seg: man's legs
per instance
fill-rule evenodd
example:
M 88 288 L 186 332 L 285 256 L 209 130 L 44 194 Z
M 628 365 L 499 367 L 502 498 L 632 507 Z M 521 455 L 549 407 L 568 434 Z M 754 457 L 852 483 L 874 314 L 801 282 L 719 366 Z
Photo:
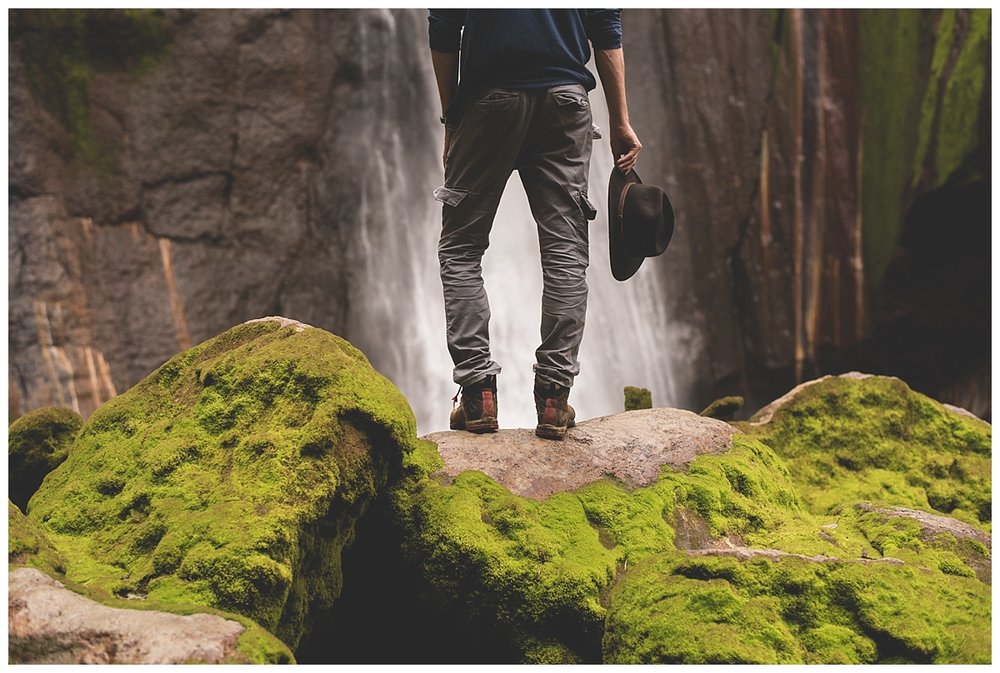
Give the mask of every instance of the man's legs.
M 588 289 L 585 275 L 589 262 L 589 241 L 588 220 L 594 216 L 587 194 L 591 148 L 591 115 L 587 94 L 581 85 L 554 87 L 547 92 L 517 167 L 538 229 L 543 275 L 541 344 L 536 351 L 536 380 L 569 388 L 579 372 L 578 353 L 584 330 Z
M 525 92 L 493 89 L 463 106 L 457 128 L 453 131 L 445 172 L 445 185 L 434 193 L 443 204 L 443 222 L 439 251 L 446 318 L 448 347 L 454 363 L 453 379 L 461 386 L 475 390 L 477 385 L 500 372 L 500 366 L 491 359 L 488 332 L 490 310 L 482 276 L 481 259 L 489 243 L 489 234 L 505 184 L 512 171 L 530 119 L 530 100 Z M 493 383 L 493 401 L 495 405 L 495 383 Z
M 579 85 L 553 87 L 546 92 L 517 166 L 538 228 L 543 276 L 541 343 L 536 352 L 534 397 L 538 416 L 537 435 L 560 440 L 575 423 L 575 412 L 568 402 L 569 390 L 579 370 L 578 354 L 583 335 L 588 291 L 585 274 L 589 263 L 589 239 L 588 222 L 596 214 L 587 197 L 590 157 L 592 145 L 592 118 L 586 91 Z

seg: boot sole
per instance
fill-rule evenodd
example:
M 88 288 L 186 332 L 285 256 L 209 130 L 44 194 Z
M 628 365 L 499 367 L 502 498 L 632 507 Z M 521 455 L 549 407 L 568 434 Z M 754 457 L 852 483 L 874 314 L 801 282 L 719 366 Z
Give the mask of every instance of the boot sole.
M 496 432 L 498 429 L 498 423 L 496 418 L 488 417 L 481 419 L 467 422 L 463 429 L 470 432 L 479 434 L 484 433 Z
M 548 424 L 540 424 L 536 426 L 535 432 L 536 436 L 548 439 L 563 440 L 567 432 L 567 426 L 556 426 Z

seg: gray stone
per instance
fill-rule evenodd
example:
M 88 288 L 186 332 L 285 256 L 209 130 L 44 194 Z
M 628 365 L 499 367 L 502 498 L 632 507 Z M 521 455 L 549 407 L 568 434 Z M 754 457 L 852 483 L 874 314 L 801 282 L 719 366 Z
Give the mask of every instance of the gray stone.
M 178 663 L 222 663 L 233 658 L 236 641 L 245 628 L 237 622 L 209 614 L 178 615 L 155 611 L 108 607 L 72 592 L 60 583 L 34 568 L 17 568 L 8 575 L 9 631 L 9 663 L 171 664 Z
M 731 448 L 735 428 L 724 422 L 700 416 L 690 411 L 668 408 L 631 411 L 584 421 L 568 431 L 564 441 L 555 441 L 538 438 L 531 429 L 511 429 L 485 434 L 451 431 L 430 434 L 424 438 L 436 443 L 445 465 L 443 473 L 451 477 L 469 469 L 483 472 L 514 493 L 536 499 L 543 499 L 555 493 L 572 490 L 607 476 L 619 479 L 631 488 L 654 483 L 662 466 L 683 467 L 700 455 L 722 453 Z

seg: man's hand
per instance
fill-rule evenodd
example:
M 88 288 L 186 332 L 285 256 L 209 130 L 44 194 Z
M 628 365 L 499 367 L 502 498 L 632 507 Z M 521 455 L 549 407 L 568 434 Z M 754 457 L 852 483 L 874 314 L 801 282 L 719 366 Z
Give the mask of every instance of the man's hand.
M 615 166 L 624 173 L 628 173 L 634 166 L 642 146 L 631 126 L 629 120 L 625 90 L 625 70 L 623 50 L 619 49 L 595 49 L 595 59 L 597 68 L 604 90 L 609 112 L 610 126 L 610 142 Z
M 631 126 L 626 124 L 625 126 L 612 129 L 610 136 L 611 149 L 615 165 L 622 173 L 627 174 L 635 165 L 642 146 Z

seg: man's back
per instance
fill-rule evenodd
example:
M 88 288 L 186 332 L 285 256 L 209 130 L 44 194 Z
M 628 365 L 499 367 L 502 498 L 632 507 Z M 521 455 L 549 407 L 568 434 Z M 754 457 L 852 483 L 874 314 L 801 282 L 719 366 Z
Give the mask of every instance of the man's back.
M 438 51 L 461 51 L 461 76 L 456 102 L 488 87 L 502 87 L 520 89 L 535 89 L 577 83 L 589 91 L 596 87 L 596 80 L 586 66 L 591 57 L 590 42 L 598 49 L 618 49 L 621 45 L 619 12 L 613 10 L 540 9 L 499 10 L 430 10 L 429 22 L 431 48 Z

